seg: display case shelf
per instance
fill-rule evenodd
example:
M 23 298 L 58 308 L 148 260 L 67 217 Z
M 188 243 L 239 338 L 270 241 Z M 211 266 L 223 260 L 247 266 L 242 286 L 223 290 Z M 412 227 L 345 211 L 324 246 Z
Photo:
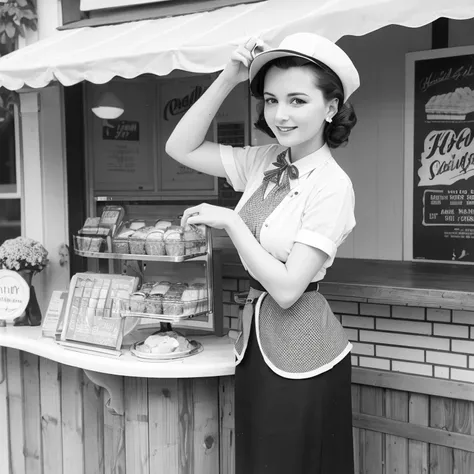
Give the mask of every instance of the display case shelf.
M 192 314 L 173 315 L 159 314 L 143 313 L 139 312 L 127 311 L 121 311 L 121 316 L 125 318 L 141 318 L 148 319 L 156 321 L 163 322 L 177 323 L 203 315 L 211 314 L 209 310 L 198 312 Z
M 206 252 L 191 255 L 177 256 L 164 256 L 140 254 L 126 254 L 107 252 L 96 252 L 73 249 L 76 255 L 88 258 L 108 259 L 123 260 L 149 261 L 178 263 L 191 260 L 198 261 L 206 261 Z

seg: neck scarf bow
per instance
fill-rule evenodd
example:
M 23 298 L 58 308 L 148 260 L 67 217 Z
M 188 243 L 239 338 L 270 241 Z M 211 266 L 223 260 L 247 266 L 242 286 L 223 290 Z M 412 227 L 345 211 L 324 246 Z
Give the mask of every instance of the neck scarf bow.
M 297 179 L 299 176 L 298 168 L 294 165 L 288 163 L 285 159 L 286 151 L 277 156 L 277 161 L 272 163 L 275 167 L 274 169 L 268 170 L 264 172 L 263 182 L 272 182 L 279 185 L 281 176 L 282 176 L 286 169 L 290 179 Z

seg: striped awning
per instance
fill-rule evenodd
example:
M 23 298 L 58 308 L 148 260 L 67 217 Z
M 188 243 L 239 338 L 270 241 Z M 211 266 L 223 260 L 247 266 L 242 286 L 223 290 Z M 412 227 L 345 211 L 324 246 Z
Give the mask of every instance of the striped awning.
M 0 85 L 11 90 L 18 90 L 25 86 L 40 88 L 55 80 L 67 86 L 86 80 L 98 84 L 106 83 L 114 77 L 133 78 L 146 73 L 163 76 L 176 69 L 200 73 L 208 73 L 220 70 L 224 67 L 232 50 L 250 36 L 258 36 L 271 46 L 277 45 L 283 37 L 297 31 L 309 31 L 318 33 L 335 41 L 346 35 L 360 36 L 390 24 L 417 27 L 430 23 L 440 17 L 463 19 L 474 17 L 473 0 L 269 0 L 264 2 L 243 4 L 199 13 L 96 27 L 87 27 L 58 31 L 52 36 L 0 58 Z

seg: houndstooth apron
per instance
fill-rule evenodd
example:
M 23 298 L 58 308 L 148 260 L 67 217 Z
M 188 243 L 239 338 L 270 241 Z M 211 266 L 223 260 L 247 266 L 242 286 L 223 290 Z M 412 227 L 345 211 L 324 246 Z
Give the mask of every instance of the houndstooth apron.
M 268 293 L 250 288 L 239 326 L 240 333 L 235 343 L 234 351 L 237 359 L 237 365 L 243 359 L 247 346 L 253 318 L 255 313 L 255 327 L 258 341 L 262 355 L 267 365 L 277 374 L 287 378 L 299 379 L 311 377 L 330 369 L 340 361 L 350 352 L 351 346 L 340 323 L 333 314 L 325 298 L 317 291 L 306 292 L 288 309 L 282 309 Z M 287 169 L 281 177 L 281 183 L 275 187 L 265 196 L 268 183 L 264 181 L 244 205 L 239 214 L 259 242 L 262 225 L 290 191 L 290 182 Z

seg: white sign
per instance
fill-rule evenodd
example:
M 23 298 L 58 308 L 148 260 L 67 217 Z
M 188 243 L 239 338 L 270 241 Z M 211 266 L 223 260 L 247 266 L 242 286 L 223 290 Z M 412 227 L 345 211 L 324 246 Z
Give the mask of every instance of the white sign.
M 30 291 L 29 286 L 23 278 L 16 272 L 8 270 L 0 270 L 0 318 L 9 321 L 13 321 L 13 319 L 23 314 L 28 304 L 30 296 Z
M 100 9 L 113 8 L 131 6 L 146 4 L 151 3 L 159 3 L 168 1 L 170 0 L 81 0 L 80 5 L 81 11 L 88 11 Z
M 457 135 L 455 131 L 450 129 L 440 130 L 433 130 L 427 135 L 424 141 L 424 148 L 421 158 L 421 165 L 418 171 L 420 179 L 418 186 L 443 185 L 450 186 L 461 179 L 465 180 L 474 176 L 474 135 L 469 128 L 464 128 Z

